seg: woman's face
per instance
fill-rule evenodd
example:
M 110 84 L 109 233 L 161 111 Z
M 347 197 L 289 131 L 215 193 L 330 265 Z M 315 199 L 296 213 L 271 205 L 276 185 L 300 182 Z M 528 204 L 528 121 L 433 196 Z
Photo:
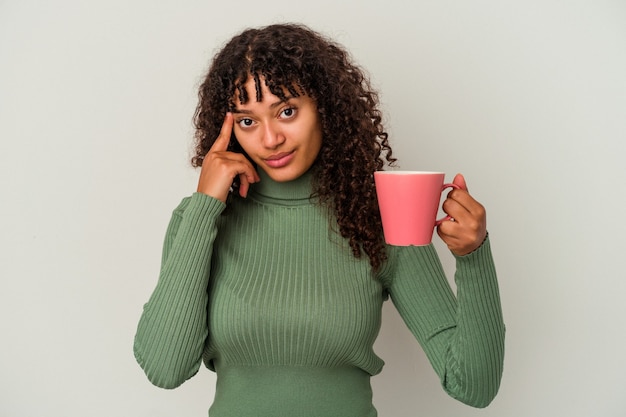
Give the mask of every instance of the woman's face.
M 237 92 L 235 98 L 236 107 L 233 112 L 234 118 L 234 132 L 238 142 L 252 160 L 275 181 L 284 182 L 293 180 L 301 176 L 313 165 L 322 145 L 322 136 L 317 107 L 314 101 L 308 96 L 291 97 L 289 93 L 284 101 L 271 93 L 265 84 L 265 80 L 261 77 L 262 101 L 251 99 L 245 104 L 241 104 Z M 244 85 L 248 93 L 248 97 L 256 98 L 256 89 L 254 79 L 250 77 Z

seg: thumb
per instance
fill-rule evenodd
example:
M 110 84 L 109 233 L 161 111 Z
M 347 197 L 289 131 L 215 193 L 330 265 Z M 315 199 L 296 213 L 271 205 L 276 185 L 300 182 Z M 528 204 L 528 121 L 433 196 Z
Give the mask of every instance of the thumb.
M 465 179 L 463 175 L 459 173 L 454 178 L 453 183 L 458 186 L 463 190 L 468 191 L 467 185 Z

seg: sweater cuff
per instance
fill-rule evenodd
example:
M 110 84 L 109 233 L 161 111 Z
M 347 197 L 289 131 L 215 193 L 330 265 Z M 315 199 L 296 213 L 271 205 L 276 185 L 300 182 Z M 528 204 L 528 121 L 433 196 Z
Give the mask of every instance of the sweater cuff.
M 200 227 L 205 225 L 206 223 L 213 224 L 215 219 L 223 212 L 226 207 L 226 204 L 215 198 L 199 192 L 192 193 L 188 206 L 184 210 L 183 218 L 191 218 L 196 219 L 196 225 Z
M 457 255 L 452 252 L 451 252 L 456 259 L 459 260 L 470 258 L 475 254 L 486 248 L 489 253 L 490 253 L 490 248 L 489 233 L 487 232 L 485 237 L 482 243 L 473 251 L 467 254 L 463 255 Z
M 485 279 L 485 275 L 496 279 L 496 274 L 490 243 L 489 235 L 487 235 L 481 246 L 469 254 L 461 256 L 454 255 L 456 260 L 457 279 L 461 277 L 465 280 L 472 280 L 474 277 L 480 279 Z

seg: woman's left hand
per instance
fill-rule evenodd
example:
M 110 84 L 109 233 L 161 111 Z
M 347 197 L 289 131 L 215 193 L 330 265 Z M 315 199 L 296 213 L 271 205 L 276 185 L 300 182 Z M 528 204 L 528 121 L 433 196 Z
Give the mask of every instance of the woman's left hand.
M 486 237 L 486 213 L 485 208 L 470 195 L 467 190 L 467 186 L 464 178 L 461 174 L 457 174 L 452 182 L 460 188 L 451 190 L 442 206 L 443 211 L 455 220 L 444 220 L 437 228 L 437 233 L 455 255 L 460 256 L 466 255 L 474 251 L 482 244 Z

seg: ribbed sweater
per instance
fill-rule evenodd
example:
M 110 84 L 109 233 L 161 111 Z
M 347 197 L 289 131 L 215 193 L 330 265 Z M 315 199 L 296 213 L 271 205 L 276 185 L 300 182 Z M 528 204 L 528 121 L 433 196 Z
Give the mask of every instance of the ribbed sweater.
M 474 253 L 456 258 L 456 296 L 452 291 L 433 246 L 387 247 L 389 260 L 374 274 L 366 257 L 355 259 L 347 241 L 335 231 L 336 224 L 325 209 L 311 199 L 311 174 L 287 183 L 275 183 L 261 171 L 261 181 L 253 185 L 247 198 L 234 197 L 227 208 L 223 202 L 198 192 L 184 199 L 174 211 L 165 237 L 160 277 L 140 319 L 134 345 L 135 357 L 152 383 L 163 388 L 175 388 L 196 374 L 202 362 L 217 373 L 215 398 L 208 414 L 212 417 L 332 417 L 376 417 L 369 378 L 382 370 L 383 362 L 372 349 L 379 330 L 383 303 L 389 296 L 405 322 L 426 353 L 446 392 L 456 399 L 476 407 L 485 407 L 495 396 L 501 380 L 504 350 L 504 330 L 496 275 L 488 238 Z

